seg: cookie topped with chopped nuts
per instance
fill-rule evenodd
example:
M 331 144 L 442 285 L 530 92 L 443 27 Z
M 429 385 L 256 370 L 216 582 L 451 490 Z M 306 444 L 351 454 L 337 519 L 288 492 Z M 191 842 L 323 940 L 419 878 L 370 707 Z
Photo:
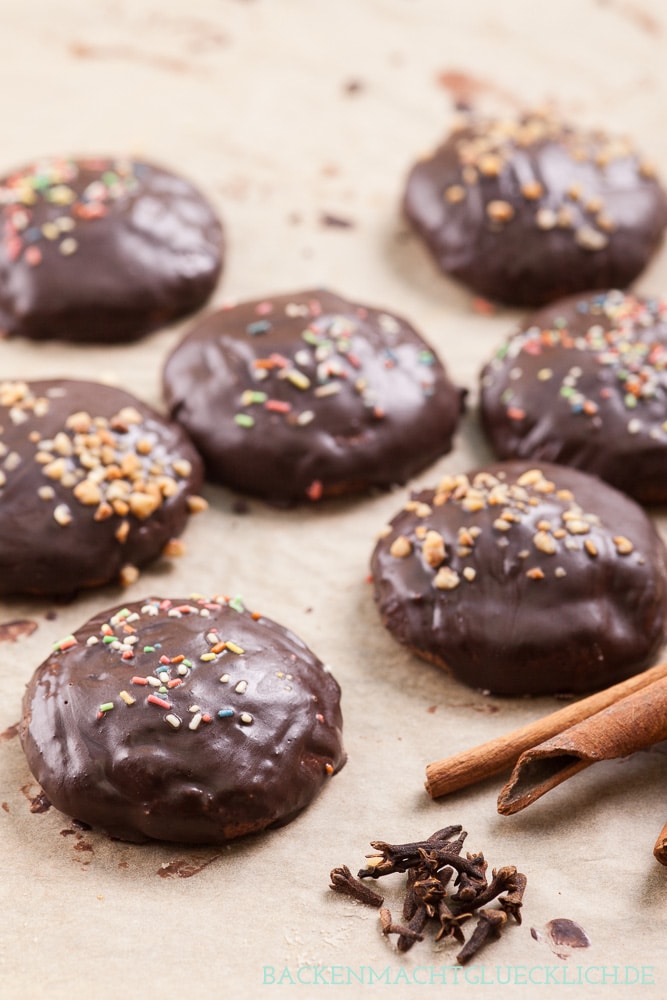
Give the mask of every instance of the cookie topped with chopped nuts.
M 223 255 L 223 229 L 213 206 L 190 181 L 158 166 L 140 160 L 120 157 L 74 157 L 54 156 L 38 159 L 0 179 L 0 335 L 97 343 L 131 341 L 200 307 L 213 291 L 221 270 Z
M 209 478 L 239 491 L 278 503 L 294 503 L 400 484 L 450 449 L 462 408 L 464 393 L 452 383 L 438 357 L 407 320 L 383 310 L 362 306 L 321 288 L 244 303 L 218 311 L 197 324 L 168 358 L 164 375 L 165 394 L 172 416 L 184 425 L 204 458 Z
M 660 242 L 667 222 L 667 197 L 656 176 L 654 165 L 637 151 L 630 140 L 567 125 L 549 113 L 537 112 L 515 117 L 490 119 L 466 116 L 439 149 L 413 166 L 408 179 L 404 202 L 406 215 L 431 251 L 441 269 L 484 297 L 513 305 L 538 306 L 576 292 L 599 288 L 626 287 L 643 269 Z
M 128 584 L 137 579 L 139 568 L 164 552 L 177 555 L 182 544 L 176 540 L 183 530 L 189 513 L 206 508 L 206 502 L 197 494 L 202 482 L 202 462 L 183 430 L 122 389 L 92 382 L 70 380 L 20 381 L 0 381 L 0 594 L 72 595 L 78 590 L 115 581 Z
M 480 411 L 485 431 L 498 457 L 556 461 L 593 473 L 643 503 L 667 503 L 667 298 L 638 296 L 614 290 L 561 300 L 527 318 L 497 352 L 481 373 Z
M 663 642 L 667 609 L 667 550 L 649 518 L 633 500 L 594 477 L 580 471 L 548 463 L 505 462 L 466 474 L 447 476 L 434 488 L 414 495 L 381 534 L 371 560 L 376 600 L 385 626 L 399 642 L 472 687 L 500 695 L 537 695 L 585 692 L 613 684 L 650 666 Z
M 301 639 L 269 618 L 247 609 L 240 597 L 184 598 L 155 597 L 102 611 L 71 635 L 62 637 L 26 687 L 20 735 L 30 768 L 53 805 L 75 819 L 101 827 L 114 837 L 137 842 L 150 839 L 199 844 L 215 844 L 291 821 L 345 763 L 339 687 L 333 676 Z

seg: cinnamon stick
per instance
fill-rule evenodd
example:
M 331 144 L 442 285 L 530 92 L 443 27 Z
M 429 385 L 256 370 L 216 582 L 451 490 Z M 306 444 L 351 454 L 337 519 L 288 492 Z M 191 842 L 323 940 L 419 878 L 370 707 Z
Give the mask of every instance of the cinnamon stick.
M 427 766 L 425 787 L 429 795 L 434 798 L 453 792 L 497 774 L 514 765 L 523 752 L 619 701 L 632 693 L 645 689 L 658 680 L 667 677 L 667 663 L 663 663 L 611 687 L 568 705 L 553 713 L 495 739 L 453 756 L 432 763 Z
M 654 847 L 654 856 L 663 865 L 667 866 L 667 824 L 666 822 L 658 838 Z
M 508 782 L 501 791 L 498 800 L 498 811 L 505 815 L 516 813 L 568 778 L 597 761 L 623 757 L 667 738 L 667 677 L 664 677 L 560 733 L 556 736 L 524 752 L 519 759 Z

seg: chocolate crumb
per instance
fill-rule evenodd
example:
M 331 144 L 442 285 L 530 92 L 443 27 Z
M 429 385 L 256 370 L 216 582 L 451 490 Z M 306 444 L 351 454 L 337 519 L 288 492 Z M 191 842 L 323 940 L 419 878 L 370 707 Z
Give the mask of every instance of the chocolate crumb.
M 40 792 L 31 800 L 30 813 L 39 814 L 47 812 L 51 807 L 51 803 L 50 801 L 44 792 Z

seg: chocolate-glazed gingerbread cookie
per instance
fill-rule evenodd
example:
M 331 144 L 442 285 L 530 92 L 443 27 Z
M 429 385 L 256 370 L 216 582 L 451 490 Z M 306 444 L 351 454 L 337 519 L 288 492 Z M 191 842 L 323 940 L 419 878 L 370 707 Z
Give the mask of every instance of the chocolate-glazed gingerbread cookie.
M 211 205 L 189 181 L 154 165 L 137 160 L 102 157 L 81 159 L 55 158 L 42 159 L 0 180 L 0 334 L 79 341 L 107 342 L 132 340 L 202 306 L 214 288 L 222 265 L 222 227 Z
M 642 502 L 667 503 L 667 301 L 611 291 L 563 300 L 529 317 L 483 369 L 481 377 L 481 415 L 485 430 L 499 457 L 554 461 L 590 471 Z
M 667 605 L 667 553 L 660 537 L 643 510 L 631 499 L 586 473 L 555 465 L 512 462 L 495 464 L 471 474 L 446 477 L 435 490 L 422 491 L 407 503 L 378 541 L 372 559 L 375 595 L 384 624 L 397 640 L 470 686 L 502 695 L 580 693 L 612 684 L 651 665 L 663 640 Z
M 129 583 L 136 578 L 137 568 L 160 555 L 167 544 L 183 531 L 189 512 L 207 506 L 195 493 L 201 486 L 203 470 L 200 458 L 180 427 L 166 420 L 126 391 L 96 383 L 70 380 L 0 382 L 0 594 L 71 595 L 79 589 L 118 580 Z
M 164 376 L 166 399 L 173 417 L 185 426 L 204 458 L 209 477 L 238 490 L 277 502 L 305 500 L 401 483 L 449 449 L 461 413 L 463 393 L 451 383 L 433 351 L 405 320 L 380 310 L 357 305 L 327 291 L 312 290 L 265 300 L 254 301 L 214 313 L 197 325 L 169 357 Z
M 325 782 L 346 762 L 341 742 L 340 687 L 299 637 L 269 619 L 245 610 L 239 599 L 151 599 L 102 612 L 60 643 L 36 672 L 26 690 L 20 735 L 30 768 L 52 803 L 66 814 L 106 830 L 113 836 L 132 841 L 153 839 L 191 843 L 217 843 L 290 821 L 311 802 Z
M 432 252 L 441 269 L 485 297 L 512 304 L 536 306 L 582 290 L 627 286 L 643 269 L 660 242 L 667 220 L 667 198 L 651 163 L 641 158 L 629 140 L 571 127 L 546 114 L 536 113 L 517 118 L 484 119 L 472 117 L 454 131 L 437 151 L 414 166 L 408 178 L 404 205 L 407 216 Z

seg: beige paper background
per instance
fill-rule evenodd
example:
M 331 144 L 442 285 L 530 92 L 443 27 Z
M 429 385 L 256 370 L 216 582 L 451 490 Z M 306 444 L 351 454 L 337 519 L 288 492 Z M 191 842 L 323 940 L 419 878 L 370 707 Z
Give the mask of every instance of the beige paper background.
M 34 788 L 16 737 L 0 741 L 0 996 L 8 998 L 318 996 L 317 986 L 349 973 L 325 973 L 314 983 L 313 966 L 389 969 L 393 997 L 436 995 L 535 997 L 548 968 L 557 968 L 560 997 L 660 996 L 667 982 L 664 948 L 667 872 L 652 859 L 652 845 L 667 815 L 664 746 L 623 761 L 597 765 L 516 818 L 500 818 L 495 811 L 497 780 L 434 804 L 422 790 L 425 763 L 496 735 L 552 709 L 554 702 L 489 699 L 468 690 L 396 646 L 380 625 L 365 576 L 374 534 L 401 505 L 405 492 L 283 513 L 255 501 L 240 515 L 229 491 L 207 487 L 211 508 L 186 530 L 187 556 L 145 572 L 126 598 L 218 591 L 243 594 L 248 604 L 296 630 L 330 666 L 342 685 L 349 763 L 305 814 L 283 830 L 216 851 L 115 844 L 98 832 L 80 832 L 58 812 L 30 813 Z M 480 316 L 468 293 L 439 276 L 398 216 L 402 178 L 415 156 L 439 140 L 452 118 L 451 92 L 437 78 L 458 70 L 477 82 L 478 99 L 489 108 L 552 100 L 566 115 L 632 134 L 667 174 L 666 7 L 658 0 L 559 0 L 476 0 L 197 0 L 0 0 L 0 173 L 42 153 L 133 153 L 163 162 L 199 181 L 224 214 L 229 244 L 228 266 L 213 303 L 326 284 L 352 297 L 406 314 L 441 353 L 456 381 L 471 388 L 471 406 L 452 453 L 419 478 L 423 484 L 486 460 L 474 407 L 477 371 L 519 315 L 509 310 Z M 402 957 L 378 934 L 376 913 L 327 891 L 328 871 L 337 863 L 360 867 L 370 839 L 408 840 L 457 821 L 469 831 L 469 849 L 484 851 L 492 866 L 514 863 L 529 876 L 523 922 L 480 956 L 484 966 L 429 986 L 430 971 L 453 965 L 456 948 L 424 942 Z M 73 347 L 0 342 L 0 378 L 60 375 L 109 378 L 158 406 L 161 361 L 183 331 L 183 324 L 130 347 Z M 18 722 L 23 685 L 57 639 L 124 596 L 108 587 L 65 606 L 7 600 L 0 605 L 0 623 L 27 617 L 39 624 L 30 638 L 0 645 L 0 731 Z M 529 933 L 554 917 L 570 917 L 585 927 L 593 944 L 562 961 Z M 637 287 L 654 293 L 667 290 L 666 247 Z M 634 968 L 646 985 L 599 985 L 603 968 Z M 375 996 L 387 990 L 353 983 L 329 987 L 326 996 Z M 321 225 L 322 212 L 349 218 L 355 226 L 345 230 Z M 263 967 L 288 973 L 303 984 L 273 985 Z M 399 900 L 399 879 L 387 887 L 389 905 Z M 401 982 L 401 970 L 425 984 Z

